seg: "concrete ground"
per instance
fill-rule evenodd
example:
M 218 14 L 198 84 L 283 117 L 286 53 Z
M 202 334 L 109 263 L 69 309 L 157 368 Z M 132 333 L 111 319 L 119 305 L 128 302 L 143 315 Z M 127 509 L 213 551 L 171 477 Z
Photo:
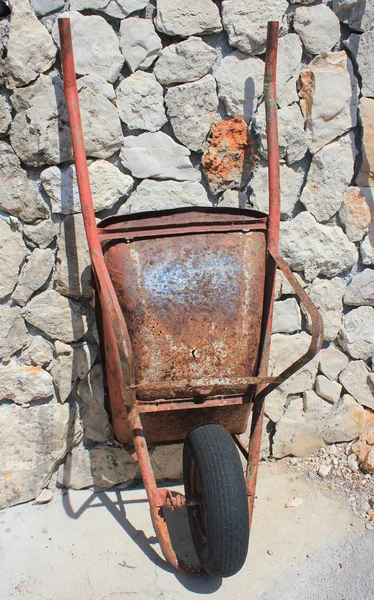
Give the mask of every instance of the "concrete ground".
M 319 485 L 288 470 L 282 462 L 261 464 L 254 521 L 246 566 L 235 576 L 224 580 L 206 576 L 198 578 L 176 573 L 160 556 L 143 489 L 94 493 L 90 490 L 57 492 L 50 503 L 42 506 L 27 504 L 17 506 L 0 512 L 0 600 L 185 600 L 206 595 L 212 599 L 283 600 L 374 600 L 374 531 L 366 531 L 363 522 L 352 516 L 350 510 L 340 499 L 325 494 Z M 184 509 L 171 514 L 170 527 L 181 557 L 195 561 Z M 302 505 L 285 509 L 285 503 L 296 496 L 302 498 Z

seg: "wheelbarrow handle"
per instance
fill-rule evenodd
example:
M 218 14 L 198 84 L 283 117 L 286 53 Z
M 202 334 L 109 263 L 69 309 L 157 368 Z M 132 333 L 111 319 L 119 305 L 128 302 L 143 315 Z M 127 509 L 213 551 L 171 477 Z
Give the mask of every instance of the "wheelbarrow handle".
M 66 104 L 68 113 L 74 158 L 82 213 L 96 288 L 104 314 L 109 340 L 106 350 L 110 371 L 116 371 L 122 373 L 118 378 L 123 384 L 116 391 L 116 396 L 113 402 L 115 406 L 113 411 L 115 415 L 123 413 L 123 400 L 129 409 L 135 402 L 135 394 L 129 390 L 129 386 L 134 383 L 132 352 L 129 332 L 104 260 L 96 222 L 89 177 L 79 103 L 75 70 L 70 18 L 65 17 L 58 20 Z
M 277 376 L 277 383 L 272 383 L 266 386 L 256 394 L 255 401 L 261 400 L 295 373 L 316 356 L 322 346 L 323 340 L 323 320 L 318 310 L 300 284 L 284 259 L 280 255 L 269 252 L 269 258 L 273 259 L 276 265 L 287 279 L 309 316 L 311 321 L 311 340 L 310 345 L 306 353 L 298 359 Z

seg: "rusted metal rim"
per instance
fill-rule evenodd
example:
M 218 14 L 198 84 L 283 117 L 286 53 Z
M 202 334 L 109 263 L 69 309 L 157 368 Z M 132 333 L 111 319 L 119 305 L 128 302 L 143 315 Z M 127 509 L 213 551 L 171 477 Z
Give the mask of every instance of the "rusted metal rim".
M 196 525 L 196 531 L 202 544 L 207 544 L 206 524 L 204 504 L 202 502 L 193 506 L 191 512 Z M 189 480 L 191 495 L 193 497 L 202 497 L 202 489 L 199 471 L 195 458 L 191 456 L 189 463 Z
M 139 226 L 144 226 L 148 223 L 153 221 L 161 226 L 166 224 L 175 222 L 188 224 L 205 222 L 206 223 L 232 222 L 233 223 L 245 220 L 267 220 L 268 214 L 252 209 L 245 209 L 206 207 L 200 207 L 196 206 L 156 211 L 147 211 L 123 215 L 115 215 L 106 217 L 97 225 L 99 229 L 110 227 L 123 226 L 129 229 L 133 229 Z M 190 219 L 193 214 L 194 220 Z
M 99 224 L 99 236 L 102 244 L 113 241 L 130 241 L 136 239 L 142 239 L 181 235 L 185 236 L 200 233 L 221 233 L 239 231 L 246 233 L 256 230 L 266 232 L 267 226 L 267 216 L 257 211 L 240 209 L 232 210 L 194 207 L 190 208 L 176 209 L 165 211 L 157 211 L 138 213 L 132 215 L 108 217 Z

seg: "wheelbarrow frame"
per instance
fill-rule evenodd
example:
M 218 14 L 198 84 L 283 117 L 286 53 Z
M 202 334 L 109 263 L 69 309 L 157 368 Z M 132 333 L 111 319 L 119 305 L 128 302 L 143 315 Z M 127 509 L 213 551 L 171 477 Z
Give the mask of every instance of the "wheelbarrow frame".
M 124 438 L 124 431 L 130 427 L 134 449 L 127 449 L 138 463 L 146 491 L 155 528 L 163 554 L 175 568 L 188 572 L 198 573 L 200 569 L 194 569 L 179 558 L 173 549 L 163 511 L 164 506 L 172 509 L 187 506 L 185 495 L 163 488 L 158 488 L 151 463 L 142 423 L 142 414 L 163 410 L 197 410 L 201 407 L 210 408 L 248 403 L 252 418 L 249 447 L 245 447 L 237 434 L 233 436 L 239 449 L 247 460 L 246 483 L 248 497 L 250 526 L 252 520 L 263 422 L 265 397 L 315 356 L 322 346 L 323 328 L 321 316 L 279 253 L 278 248 L 280 217 L 280 181 L 276 94 L 276 71 L 278 22 L 268 22 L 264 85 L 267 138 L 268 143 L 269 211 L 267 233 L 266 266 L 263 314 L 261 333 L 259 370 L 257 377 L 247 377 L 242 383 L 242 396 L 206 398 L 200 405 L 190 399 L 166 400 L 160 403 L 137 401 L 136 394 L 134 360 L 129 331 L 104 259 L 102 244 L 96 222 L 91 193 L 80 113 L 74 62 L 70 18 L 59 18 L 59 28 L 65 92 L 81 206 L 90 255 L 95 289 L 105 333 L 105 367 L 116 385 L 110 387 L 110 410 L 114 436 L 121 443 Z M 307 352 L 277 377 L 268 376 L 276 272 L 277 268 L 283 273 L 310 317 L 311 325 L 311 343 Z M 192 499 L 187 505 L 199 503 L 200 499 Z M 254 394 L 244 394 L 250 389 L 255 389 Z

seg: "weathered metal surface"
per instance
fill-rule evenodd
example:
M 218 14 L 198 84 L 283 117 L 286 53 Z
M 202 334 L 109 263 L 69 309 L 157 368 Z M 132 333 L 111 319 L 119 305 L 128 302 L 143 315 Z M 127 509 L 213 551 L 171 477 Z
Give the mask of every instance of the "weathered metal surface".
M 278 22 L 268 22 L 268 29 L 264 87 L 269 165 L 268 169 L 269 183 L 269 212 L 266 274 L 261 358 L 259 372 L 259 376 L 267 376 L 270 351 L 276 270 L 277 266 L 286 277 L 311 318 L 312 339 L 308 351 L 299 359 L 278 376 L 283 382 L 313 358 L 318 352 L 322 346 L 323 338 L 323 325 L 321 317 L 316 308 L 298 282 L 288 266 L 278 253 L 278 249 L 281 199 L 280 194 L 279 148 L 278 139 L 276 93 L 276 73 L 278 34 Z M 252 520 L 263 424 L 264 406 L 264 397 L 280 384 L 271 383 L 267 385 L 262 384 L 257 387 L 254 400 L 246 477 L 249 504 L 250 524 Z
M 230 230 L 230 222 L 235 218 L 206 210 L 204 232 L 189 233 L 187 223 L 182 236 L 179 232 L 169 236 L 159 234 L 156 226 L 151 237 L 107 244 L 104 250 L 105 260 L 128 325 L 134 356 L 135 383 L 138 387 L 137 398 L 150 400 L 162 397 L 187 397 L 192 395 L 185 382 L 195 381 L 226 380 L 224 386 L 214 385 L 214 393 L 237 393 L 234 381 L 231 389 L 229 380 L 256 375 L 263 300 L 265 253 L 265 232 L 256 228 L 265 222 L 248 215 L 237 232 Z M 168 229 L 172 229 L 174 221 L 179 230 L 181 212 L 172 212 L 168 216 Z M 194 223 L 205 211 L 187 211 L 187 218 Z M 225 232 L 215 232 L 216 224 L 222 224 L 223 217 L 228 221 Z M 152 223 L 156 218 L 151 214 L 148 232 L 152 232 Z M 161 391 L 156 387 L 166 383 Z
M 128 388 L 134 381 L 132 367 L 132 350 L 127 327 L 105 264 L 98 233 L 92 199 L 87 165 L 76 80 L 70 22 L 69 18 L 58 19 L 61 46 L 61 50 L 64 80 L 64 88 L 68 112 L 81 206 L 92 266 L 97 292 L 101 306 L 105 345 L 103 351 L 106 358 L 106 373 L 111 392 L 111 411 L 113 427 L 116 437 L 120 442 L 126 437 L 128 430 L 125 405 L 130 406 L 135 402 L 135 393 Z
M 221 377 L 216 379 L 188 381 L 154 382 L 152 384 L 142 385 L 141 384 L 130 386 L 136 393 L 138 397 L 144 400 L 153 400 L 156 394 L 158 398 L 173 398 L 177 399 L 189 397 L 196 397 L 200 398 L 216 396 L 220 394 L 245 394 L 251 391 L 252 387 L 259 384 L 278 384 L 282 382 L 275 377 L 244 377 L 225 379 Z
M 194 409 L 189 406 L 182 409 L 176 404 L 175 410 L 160 410 L 149 412 L 141 413 L 141 417 L 144 431 L 147 441 L 155 443 L 162 441 L 165 442 L 180 442 L 184 440 L 190 430 L 195 426 L 206 423 L 216 423 L 221 425 L 227 429 L 231 434 L 239 433 L 243 433 L 246 429 L 251 407 L 250 403 L 242 404 L 239 397 L 235 402 L 221 406 L 208 406 L 196 405 Z M 138 409 L 142 410 L 143 406 Z
M 116 439 L 123 443 L 132 441 L 135 449 L 132 454 L 138 461 L 149 502 L 155 529 L 164 555 L 175 568 L 197 574 L 201 572 L 186 565 L 173 551 L 162 507 L 176 508 L 185 504 L 184 496 L 157 489 L 146 442 L 167 442 L 182 441 L 194 426 L 204 423 L 219 423 L 233 435 L 245 432 L 250 412 L 254 406 L 247 473 L 250 515 L 252 515 L 260 446 L 265 395 L 309 360 L 320 348 L 322 337 L 321 317 L 277 252 L 280 208 L 279 156 L 276 120 L 275 75 L 278 23 L 269 23 L 265 82 L 269 159 L 269 229 L 266 243 L 266 217 L 255 211 L 208 209 L 189 209 L 109 218 L 101 223 L 98 234 L 89 182 L 79 108 L 69 19 L 59 19 L 59 26 L 66 97 L 84 222 L 92 263 L 97 305 L 96 309 L 106 383 L 109 389 L 110 413 Z M 307 353 L 275 379 L 267 376 L 274 294 L 275 264 L 282 270 L 312 316 L 312 343 Z M 256 398 L 247 388 L 256 383 Z M 236 442 L 245 456 L 246 450 L 236 436 Z M 266 268 L 266 291 L 264 296 L 265 264 Z
M 157 488 L 153 493 L 153 497 L 156 504 L 160 507 L 165 507 L 171 510 L 188 506 L 192 506 L 201 505 L 202 501 L 201 495 L 195 495 L 187 502 L 185 495 L 166 488 Z
M 167 525 L 165 519 L 162 506 L 159 505 L 157 491 L 157 486 L 149 455 L 141 420 L 135 406 L 128 412 L 129 423 L 131 428 L 134 445 L 138 460 L 151 511 L 153 523 L 160 545 L 162 551 L 165 557 L 175 568 L 189 573 L 198 575 L 202 573 L 201 568 L 196 569 L 188 565 L 181 559 L 176 554 L 173 550 Z
M 259 376 L 267 376 L 268 370 L 272 324 L 276 270 L 275 263 L 269 257 L 269 250 L 277 252 L 278 248 L 280 217 L 280 183 L 279 148 L 277 122 L 276 87 L 276 70 L 279 22 L 268 22 L 265 64 L 264 89 L 268 154 L 269 208 L 266 272 L 264 306 L 260 352 Z M 264 398 L 257 397 L 253 409 L 246 475 L 246 479 L 249 507 L 249 517 L 250 527 L 252 521 L 263 425 L 264 407 Z M 263 384 L 257 387 L 256 396 L 264 388 Z

